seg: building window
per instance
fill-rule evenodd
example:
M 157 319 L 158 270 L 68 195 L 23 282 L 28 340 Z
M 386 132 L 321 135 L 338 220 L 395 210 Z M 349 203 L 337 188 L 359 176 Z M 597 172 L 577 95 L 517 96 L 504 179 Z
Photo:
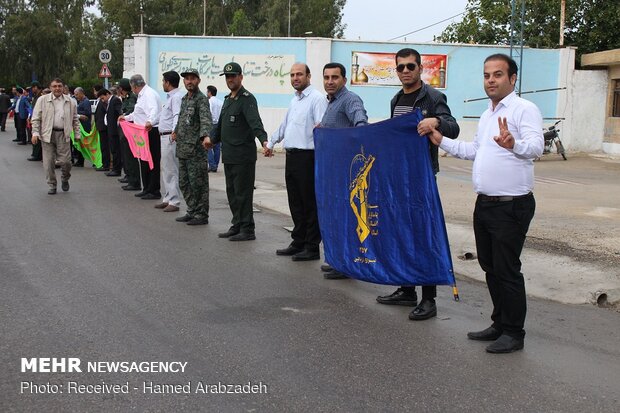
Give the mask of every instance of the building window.
M 612 117 L 620 117 L 620 79 L 616 79 L 618 80 L 614 80 L 613 99 L 612 113 Z

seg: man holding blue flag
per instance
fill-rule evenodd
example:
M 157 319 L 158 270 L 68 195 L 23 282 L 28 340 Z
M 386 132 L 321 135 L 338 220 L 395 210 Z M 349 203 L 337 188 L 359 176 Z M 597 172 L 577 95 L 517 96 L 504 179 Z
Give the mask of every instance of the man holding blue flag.
M 520 258 L 527 232 L 535 211 L 535 200 L 532 192 L 534 184 L 534 160 L 542 155 L 544 142 L 542 131 L 542 116 L 535 104 L 517 96 L 514 90 L 518 71 L 517 63 L 504 53 L 488 56 L 484 63 L 484 89 L 490 100 L 488 108 L 482 115 L 473 142 L 458 142 L 442 138 L 443 131 L 433 130 L 429 137 L 435 144 L 456 157 L 474 161 L 472 176 L 474 190 L 478 194 L 473 215 L 473 224 L 479 264 L 486 274 L 486 280 L 493 304 L 492 325 L 484 330 L 468 333 L 468 339 L 494 342 L 485 348 L 488 353 L 509 353 L 523 349 L 525 332 L 524 327 L 526 312 L 526 293 Z
M 423 136 L 431 132 L 432 128 L 440 130 L 445 136 L 455 140 L 458 136 L 460 129 L 447 104 L 447 96 L 422 82 L 421 75 L 423 68 L 420 55 L 416 50 L 409 48 L 403 48 L 396 53 L 396 70 L 403 87 L 394 97 L 390 104 L 392 118 L 412 111 L 416 108 L 420 109 L 424 118 L 418 124 L 418 135 Z M 425 320 L 436 316 L 437 312 L 435 301 L 436 285 L 424 285 L 422 289 L 422 300 L 418 306 L 415 286 L 402 286 L 393 293 L 389 295 L 377 297 L 377 301 L 382 304 L 412 306 L 416 307 L 409 315 L 410 320 Z M 438 147 L 429 142 L 430 155 L 434 174 L 439 171 L 438 152 Z
M 363 102 L 360 97 L 346 88 L 346 69 L 342 64 L 332 62 L 325 65 L 323 71 L 324 88 L 327 93 L 328 105 L 320 124 L 321 127 L 330 128 L 341 128 L 361 126 L 368 124 L 368 117 Z M 327 263 L 321 266 L 321 270 L 325 272 L 324 279 L 345 279 L 349 277 L 334 269 Z

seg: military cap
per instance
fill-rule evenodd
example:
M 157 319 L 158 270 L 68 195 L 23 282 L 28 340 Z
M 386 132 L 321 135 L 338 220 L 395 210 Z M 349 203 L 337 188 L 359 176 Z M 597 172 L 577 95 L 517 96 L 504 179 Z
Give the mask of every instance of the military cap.
M 224 72 L 220 74 L 220 76 L 224 75 L 235 74 L 242 74 L 242 70 L 240 65 L 238 63 L 234 62 L 229 62 L 231 63 L 226 64 L 224 68 Z
M 120 78 L 119 85 L 120 87 L 125 90 L 131 90 L 130 82 L 129 79 L 123 78 L 121 80 Z
M 200 78 L 200 75 L 197 69 L 191 68 L 190 68 L 185 71 L 181 73 L 181 76 L 185 78 L 188 75 L 193 75 L 199 78 Z

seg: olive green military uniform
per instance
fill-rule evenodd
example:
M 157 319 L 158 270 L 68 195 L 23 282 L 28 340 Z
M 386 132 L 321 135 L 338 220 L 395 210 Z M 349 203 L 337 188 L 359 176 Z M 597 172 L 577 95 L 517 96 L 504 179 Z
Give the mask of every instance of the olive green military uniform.
M 212 125 L 212 118 L 208 97 L 198 90 L 191 96 L 187 93 L 182 99 L 178 122 L 175 129 L 177 146 L 176 155 L 179 159 L 179 185 L 187 206 L 187 215 L 193 218 L 202 219 L 208 219 L 209 205 L 209 186 L 207 152 L 202 145 L 204 137 L 209 136 Z
M 139 188 L 141 187 L 139 165 L 139 161 L 133 157 L 128 141 L 123 132 L 122 128 L 119 127 L 119 136 L 121 144 L 121 150 L 123 158 L 123 166 L 127 179 L 129 185 Z M 127 115 L 133 113 L 137 100 L 137 95 L 130 91 L 127 96 L 122 101 L 122 114 Z
M 226 96 L 221 110 L 220 119 L 214 130 L 214 135 L 211 139 L 213 144 L 222 143 L 222 160 L 225 171 L 227 196 L 230 208 L 233 215 L 232 222 L 235 231 L 253 234 L 255 227 L 253 216 L 253 194 L 257 156 L 256 137 L 262 143 L 268 139 L 258 111 L 257 102 L 254 96 L 241 86 L 234 98 Z

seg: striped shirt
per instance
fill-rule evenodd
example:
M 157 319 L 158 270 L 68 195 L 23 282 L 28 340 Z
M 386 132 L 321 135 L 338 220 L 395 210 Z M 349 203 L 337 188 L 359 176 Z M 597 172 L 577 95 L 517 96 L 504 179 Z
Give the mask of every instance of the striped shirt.
M 368 124 L 368 117 L 363 102 L 360 97 L 343 86 L 333 97 L 329 102 L 326 110 L 321 122 L 321 127 L 334 128 L 341 128 L 361 126 Z

